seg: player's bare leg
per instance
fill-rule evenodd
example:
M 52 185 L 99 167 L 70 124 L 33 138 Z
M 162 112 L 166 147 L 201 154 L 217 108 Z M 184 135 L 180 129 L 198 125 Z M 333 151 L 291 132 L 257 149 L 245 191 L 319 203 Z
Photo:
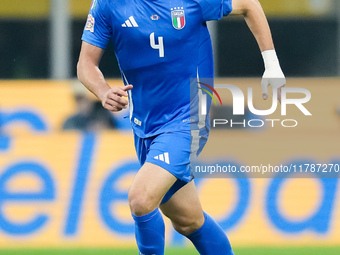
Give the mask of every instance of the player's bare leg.
M 177 178 L 161 167 L 150 163 L 146 162 L 138 172 L 134 178 L 129 190 L 129 203 L 131 211 L 134 215 L 139 216 L 149 213 L 158 208 L 160 204 L 162 199 L 166 193 L 175 182 Z
M 175 182 L 177 178 L 164 169 L 156 165 L 149 163 L 145 163 L 136 175 L 131 185 L 129 192 L 129 203 L 132 214 L 135 221 L 135 231 L 136 239 L 140 254 L 151 255 L 164 255 L 164 222 L 161 214 L 158 209 L 162 199 L 166 193 Z
M 170 219 L 175 230 L 181 234 L 186 236 L 190 234 L 194 231 L 198 229 L 203 225 L 204 221 L 204 216 L 199 198 L 193 181 L 192 181 L 186 185 L 179 190 L 164 204 L 160 205 L 160 208 L 165 216 L 166 216 Z
M 199 198 L 193 181 L 192 181 L 176 192 L 170 199 L 170 200 L 160 206 L 162 211 L 171 221 L 176 231 L 190 239 L 198 251 L 203 255 L 232 255 L 234 254 L 232 250 L 228 239 L 224 232 L 210 216 L 203 212 Z

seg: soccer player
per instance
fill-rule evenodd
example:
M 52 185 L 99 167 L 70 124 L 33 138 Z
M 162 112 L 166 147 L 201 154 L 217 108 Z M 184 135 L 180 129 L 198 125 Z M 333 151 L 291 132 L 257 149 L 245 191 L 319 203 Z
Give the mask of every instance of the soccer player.
M 83 42 L 78 64 L 78 76 L 81 82 L 101 100 L 103 107 L 113 112 L 117 112 L 129 106 L 131 124 L 134 132 L 135 146 L 141 166 L 133 181 L 129 190 L 129 204 L 135 224 L 135 235 L 140 255 L 164 255 L 164 224 L 162 216 L 158 208 L 170 219 L 175 230 L 190 239 L 200 254 L 210 255 L 233 254 L 229 241 L 225 233 L 213 219 L 202 210 L 199 199 L 190 170 L 190 161 L 198 155 L 206 142 L 209 131 L 209 116 L 198 115 L 198 106 L 203 91 L 198 89 L 198 82 L 190 82 L 194 78 L 199 80 L 213 77 L 213 65 L 211 41 L 205 21 L 219 19 L 231 13 L 244 15 L 246 21 L 257 41 L 263 56 L 265 67 L 262 84 L 264 100 L 268 97 L 268 84 L 279 91 L 285 82 L 274 48 L 269 27 L 258 0 L 93 0 L 82 38 Z M 111 37 L 125 86 L 110 88 L 99 68 L 100 59 Z

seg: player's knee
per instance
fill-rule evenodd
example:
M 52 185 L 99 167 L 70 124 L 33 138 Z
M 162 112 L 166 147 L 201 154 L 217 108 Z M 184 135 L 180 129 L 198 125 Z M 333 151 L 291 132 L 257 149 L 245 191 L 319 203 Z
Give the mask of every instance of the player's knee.
M 205 220 L 201 221 L 203 220 L 199 218 L 195 219 L 191 219 L 187 218 L 176 222 L 172 221 L 172 224 L 175 230 L 179 233 L 185 236 L 187 236 L 193 232 L 198 229 L 203 225 L 204 221 Z
M 150 199 L 144 194 L 133 192 L 134 193 L 129 193 L 129 203 L 130 209 L 133 214 L 137 216 L 141 216 L 149 213 L 155 209 L 156 208 L 154 204 L 152 203 L 152 199 Z

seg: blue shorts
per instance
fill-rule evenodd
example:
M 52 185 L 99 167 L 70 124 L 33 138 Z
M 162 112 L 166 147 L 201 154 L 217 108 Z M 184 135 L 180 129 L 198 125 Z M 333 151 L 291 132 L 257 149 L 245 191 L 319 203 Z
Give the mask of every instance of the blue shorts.
M 169 190 L 163 198 L 162 203 L 164 203 L 170 199 L 173 194 L 193 179 L 190 167 L 190 159 L 198 155 L 203 148 L 207 140 L 207 136 L 203 137 L 202 136 L 198 137 L 192 135 L 190 131 L 176 131 L 174 132 L 170 132 L 162 133 L 153 137 L 141 138 L 135 134 L 134 137 L 136 151 L 139 161 L 142 165 L 147 162 L 160 166 L 175 176 L 177 180 L 173 186 Z

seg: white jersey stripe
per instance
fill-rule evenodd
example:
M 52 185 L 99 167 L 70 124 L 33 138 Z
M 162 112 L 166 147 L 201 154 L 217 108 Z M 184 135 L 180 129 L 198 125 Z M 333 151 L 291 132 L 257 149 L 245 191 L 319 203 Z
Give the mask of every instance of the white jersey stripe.
M 132 97 L 131 90 L 128 91 L 129 105 L 129 115 L 130 121 L 132 120 L 133 110 L 133 102 Z M 129 85 L 130 84 L 127 79 L 124 73 L 122 71 L 121 73 L 126 85 Z
M 205 94 L 203 94 L 201 89 L 198 89 L 199 101 L 199 106 L 198 104 L 199 110 L 199 117 L 198 128 L 201 129 L 204 127 L 205 127 L 206 117 L 206 115 L 204 115 L 200 112 L 201 108 L 200 106 L 202 105 L 206 107 L 206 101 L 207 99 Z M 198 68 L 197 70 L 197 84 L 200 88 L 201 87 L 199 77 Z M 202 100 L 205 100 L 205 103 L 202 103 Z M 204 110 L 207 111 L 207 109 Z
M 197 156 L 197 152 L 198 152 L 200 146 L 199 145 L 200 138 L 201 138 L 199 134 L 199 130 L 191 130 L 191 136 L 192 136 L 190 152 L 190 160 L 191 162 L 195 160 L 196 160 Z
M 132 120 L 133 110 L 133 102 L 132 97 L 131 90 L 128 91 L 129 101 L 129 113 L 130 121 Z

